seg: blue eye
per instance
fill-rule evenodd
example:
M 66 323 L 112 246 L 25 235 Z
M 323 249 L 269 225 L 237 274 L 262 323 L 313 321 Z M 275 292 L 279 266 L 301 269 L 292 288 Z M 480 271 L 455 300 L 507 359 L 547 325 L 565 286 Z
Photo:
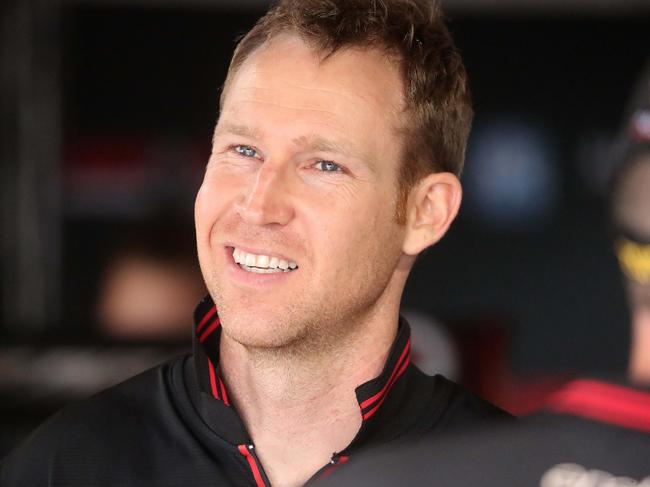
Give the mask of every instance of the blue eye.
M 257 154 L 256 150 L 252 148 L 249 146 L 242 145 L 238 145 L 233 149 L 239 154 L 246 157 L 255 157 Z
M 316 164 L 316 168 L 321 171 L 326 172 L 339 172 L 343 169 L 339 165 L 332 161 L 318 161 Z

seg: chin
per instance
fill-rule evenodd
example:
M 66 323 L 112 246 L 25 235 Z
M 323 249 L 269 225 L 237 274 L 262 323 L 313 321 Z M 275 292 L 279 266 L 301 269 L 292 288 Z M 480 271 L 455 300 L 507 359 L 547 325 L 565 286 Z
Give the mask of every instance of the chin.
M 303 331 L 299 325 L 287 321 L 285 316 L 278 316 L 278 304 L 271 310 L 258 306 L 253 306 L 249 303 L 245 304 L 240 302 L 232 308 L 225 302 L 217 306 L 221 320 L 223 332 L 230 339 L 246 347 L 259 348 L 281 348 L 299 338 Z

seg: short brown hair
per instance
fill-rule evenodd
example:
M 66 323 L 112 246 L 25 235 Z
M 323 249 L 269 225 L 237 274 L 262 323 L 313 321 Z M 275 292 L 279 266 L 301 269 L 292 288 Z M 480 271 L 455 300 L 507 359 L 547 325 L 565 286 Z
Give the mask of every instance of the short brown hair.
M 435 0 L 279 0 L 239 42 L 232 58 L 222 96 L 222 102 L 230 79 L 252 52 L 277 35 L 284 33 L 294 33 L 328 56 L 340 49 L 348 47 L 381 48 L 398 61 L 404 84 L 407 126 L 403 127 L 404 140 L 403 159 L 399 172 L 398 221 L 404 222 L 407 197 L 413 184 L 430 172 L 445 171 L 460 175 L 464 161 L 465 149 L 473 115 L 465 68 L 443 19 L 440 8 Z

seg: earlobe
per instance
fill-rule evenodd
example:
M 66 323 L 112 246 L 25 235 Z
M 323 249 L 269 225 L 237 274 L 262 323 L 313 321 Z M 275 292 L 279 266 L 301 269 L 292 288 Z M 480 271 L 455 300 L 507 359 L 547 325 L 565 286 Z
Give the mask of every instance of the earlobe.
M 413 187 L 409 196 L 407 212 L 407 231 L 403 246 L 403 252 L 409 255 L 416 255 L 437 242 L 442 238 L 457 215 L 462 197 L 462 190 L 460 182 L 454 174 L 446 172 L 429 174 Z

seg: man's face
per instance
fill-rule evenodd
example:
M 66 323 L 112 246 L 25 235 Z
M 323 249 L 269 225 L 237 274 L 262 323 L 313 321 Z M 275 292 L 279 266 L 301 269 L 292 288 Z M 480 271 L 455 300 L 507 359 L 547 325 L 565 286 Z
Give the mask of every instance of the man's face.
M 254 53 L 230 81 L 215 132 L 213 149 L 197 199 L 195 211 L 199 259 L 206 284 L 217 305 L 225 335 L 245 345 L 275 348 L 297 343 L 334 343 L 356 322 L 369 319 L 398 303 L 406 273 L 402 260 L 402 245 L 405 229 L 395 222 L 398 168 L 402 142 L 396 130 L 403 102 L 403 90 L 397 69 L 377 50 L 343 50 L 324 60 L 298 38 L 283 35 Z

